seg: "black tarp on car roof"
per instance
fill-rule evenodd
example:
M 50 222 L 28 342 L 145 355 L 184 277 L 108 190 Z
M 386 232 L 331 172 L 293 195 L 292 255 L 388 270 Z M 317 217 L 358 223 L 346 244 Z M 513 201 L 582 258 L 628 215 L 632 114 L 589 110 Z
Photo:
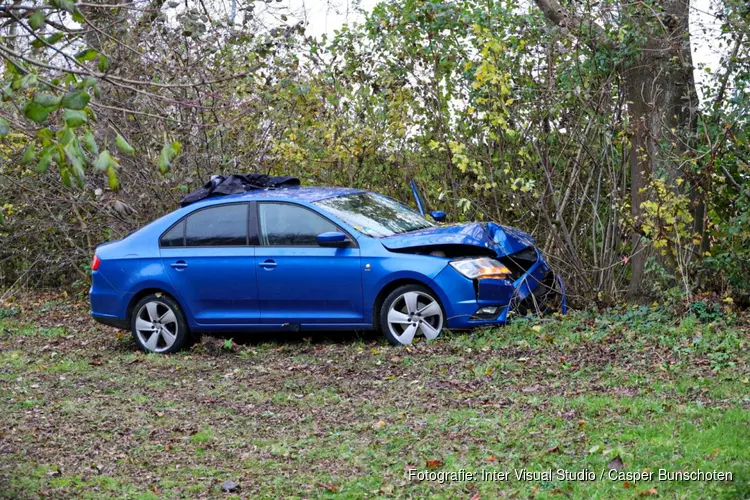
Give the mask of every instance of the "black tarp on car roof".
M 198 189 L 188 194 L 181 199 L 180 204 L 183 207 L 204 199 L 210 197 L 242 193 L 253 190 L 276 188 L 292 188 L 301 186 L 298 178 L 287 176 L 271 176 L 263 174 L 236 174 L 225 177 L 220 175 L 212 176 L 211 180 Z

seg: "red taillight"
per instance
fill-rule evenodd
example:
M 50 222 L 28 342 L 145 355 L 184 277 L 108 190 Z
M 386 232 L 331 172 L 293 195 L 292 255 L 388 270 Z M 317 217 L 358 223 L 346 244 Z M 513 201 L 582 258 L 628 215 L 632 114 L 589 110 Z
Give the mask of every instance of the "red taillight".
M 101 262 L 100 258 L 96 255 L 94 255 L 92 265 L 92 270 L 94 271 L 98 270 L 99 267 Z

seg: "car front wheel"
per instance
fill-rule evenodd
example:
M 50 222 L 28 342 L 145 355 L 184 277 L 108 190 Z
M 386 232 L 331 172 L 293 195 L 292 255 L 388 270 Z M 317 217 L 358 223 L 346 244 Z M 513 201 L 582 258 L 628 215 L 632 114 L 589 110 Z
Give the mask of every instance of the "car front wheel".
M 166 354 L 176 352 L 188 346 L 190 341 L 190 333 L 184 316 L 177 302 L 163 294 L 150 294 L 139 301 L 133 309 L 131 320 L 131 329 L 137 345 L 142 351 Z
M 420 285 L 405 285 L 396 289 L 387 296 L 381 307 L 379 321 L 380 328 L 387 339 L 394 345 L 410 345 L 417 334 L 431 340 L 437 338 L 441 333 L 444 322 L 444 312 L 433 292 Z

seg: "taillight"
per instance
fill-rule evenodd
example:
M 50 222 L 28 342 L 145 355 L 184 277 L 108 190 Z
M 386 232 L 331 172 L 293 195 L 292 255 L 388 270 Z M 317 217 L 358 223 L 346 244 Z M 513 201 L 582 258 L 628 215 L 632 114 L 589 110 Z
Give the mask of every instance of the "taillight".
M 92 265 L 92 270 L 94 271 L 98 270 L 99 267 L 101 262 L 100 258 L 96 255 L 94 255 Z

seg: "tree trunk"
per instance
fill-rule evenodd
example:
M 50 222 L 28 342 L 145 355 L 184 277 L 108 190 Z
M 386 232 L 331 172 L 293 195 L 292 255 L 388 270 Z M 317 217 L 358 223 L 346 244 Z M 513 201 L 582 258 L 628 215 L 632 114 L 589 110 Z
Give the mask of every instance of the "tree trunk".
M 636 35 L 646 40 L 636 56 L 621 65 L 620 70 L 628 105 L 631 127 L 631 147 L 629 156 L 631 189 L 631 213 L 637 228 L 642 211 L 641 203 L 647 199 L 648 193 L 644 191 L 652 175 L 665 176 L 676 191 L 678 187 L 675 181 L 682 176 L 673 155 L 685 149 L 684 132 L 695 130 L 695 111 L 697 104 L 690 47 L 689 24 L 689 0 L 658 0 L 648 5 L 642 3 L 622 5 L 620 13 L 624 28 L 637 31 Z M 568 29 L 594 50 L 600 44 L 617 50 L 617 43 L 607 38 L 603 30 L 589 18 L 568 10 L 556 0 L 534 0 L 548 19 L 557 25 Z M 631 277 L 629 292 L 634 295 L 639 293 L 642 287 L 644 268 L 648 253 L 636 228 L 632 236 Z M 701 204 L 696 202 L 696 213 Z
M 653 175 L 665 177 L 676 193 L 679 189 L 675 181 L 683 176 L 674 157 L 685 150 L 687 146 L 684 141 L 696 127 L 695 110 L 697 105 L 688 27 L 689 0 L 667 0 L 657 4 L 664 9 L 659 15 L 639 4 L 631 13 L 634 21 L 640 19 L 648 39 L 639 56 L 621 71 L 632 129 L 630 159 L 631 193 L 631 214 L 637 229 L 642 213 L 641 204 L 648 199 L 648 193 L 643 192 Z M 644 265 L 650 254 L 644 246 L 640 233 L 636 230 L 632 235 L 631 279 L 629 289 L 630 295 L 638 295 L 642 288 Z M 694 207 L 696 220 L 703 218 L 702 204 L 697 199 Z M 660 259 L 662 265 L 669 268 L 672 264 Z

